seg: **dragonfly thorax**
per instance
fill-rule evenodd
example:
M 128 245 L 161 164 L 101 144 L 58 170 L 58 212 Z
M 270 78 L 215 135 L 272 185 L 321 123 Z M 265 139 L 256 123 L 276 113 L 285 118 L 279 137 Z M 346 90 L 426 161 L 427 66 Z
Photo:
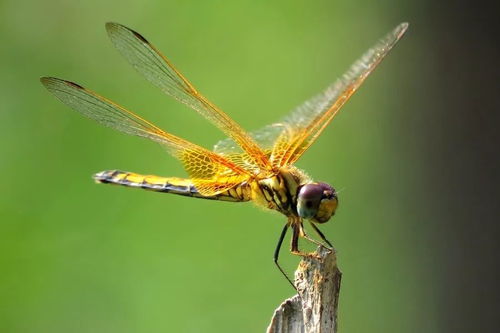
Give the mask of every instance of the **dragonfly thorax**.
M 298 169 L 288 167 L 287 169 L 283 169 L 275 176 L 259 180 L 252 184 L 252 198 L 255 203 L 270 209 L 276 210 L 287 216 L 295 216 L 310 220 L 314 222 L 321 223 L 327 222 L 334 213 L 338 202 L 335 190 L 329 184 L 312 182 L 307 175 Z

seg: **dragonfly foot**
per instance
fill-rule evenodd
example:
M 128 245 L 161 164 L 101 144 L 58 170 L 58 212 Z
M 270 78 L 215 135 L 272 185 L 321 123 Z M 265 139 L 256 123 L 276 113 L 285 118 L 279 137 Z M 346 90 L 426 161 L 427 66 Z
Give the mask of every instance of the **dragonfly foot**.
M 315 259 L 321 259 L 321 256 L 316 253 L 310 253 L 299 251 L 291 251 L 292 254 L 297 255 L 303 257 L 305 257 Z

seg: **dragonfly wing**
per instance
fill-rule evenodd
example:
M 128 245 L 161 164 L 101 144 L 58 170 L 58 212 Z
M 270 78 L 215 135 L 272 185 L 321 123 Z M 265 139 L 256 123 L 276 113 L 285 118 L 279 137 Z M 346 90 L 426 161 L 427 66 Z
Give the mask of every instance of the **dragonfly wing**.
M 404 22 L 398 26 L 364 54 L 359 60 L 355 62 L 345 74 L 321 93 L 308 100 L 293 110 L 290 114 L 280 121 L 262 128 L 250 134 L 261 147 L 266 151 L 273 166 L 277 168 L 293 163 L 299 159 L 302 155 L 317 138 L 345 103 L 359 87 L 368 76 L 377 66 L 407 30 L 408 24 Z M 230 156 L 232 152 L 237 151 L 237 146 L 233 139 L 229 138 L 219 142 L 215 146 L 215 151 L 220 154 Z
M 248 156 L 252 163 L 253 169 L 265 170 L 272 168 L 268 158 L 255 141 L 234 121 L 197 91 L 193 85 L 181 74 L 163 54 L 140 34 L 122 25 L 115 23 L 107 23 L 106 28 L 112 42 L 119 51 L 133 66 L 142 75 L 165 93 L 190 107 L 198 112 L 229 136 Z
M 155 125 L 113 102 L 75 83 L 51 77 L 45 77 L 40 80 L 46 88 L 62 102 L 85 116 L 94 120 L 101 124 L 128 134 L 144 137 L 162 144 L 175 157 L 182 161 L 183 165 L 195 184 L 199 183 L 202 185 L 199 190 L 202 195 L 215 195 L 234 186 L 239 182 L 249 177 L 249 172 L 221 156 L 204 148 L 162 130 Z
M 214 152 L 225 157 L 237 165 L 250 170 L 253 162 L 246 153 L 242 151 L 240 147 L 231 138 L 227 138 L 216 143 L 213 148 Z M 261 148 L 270 160 L 274 144 L 282 131 L 284 127 L 279 124 L 274 124 L 263 127 L 259 130 L 249 133 L 255 141 Z
M 298 160 L 302 155 L 318 137 L 335 116 L 341 108 L 382 60 L 403 35 L 408 27 L 408 23 L 402 23 L 366 52 L 359 60 L 354 63 L 344 75 L 320 94 L 307 101 L 296 109 L 281 122 L 286 126 L 277 139 L 272 154 L 273 163 L 279 166 L 291 164 Z
M 286 127 L 287 125 L 280 123 L 273 123 L 257 130 L 249 133 L 250 135 L 263 151 L 268 155 L 272 149 L 276 140 L 282 132 Z M 227 138 L 217 142 L 213 148 L 215 152 L 222 154 L 242 153 L 243 152 L 239 146 L 231 138 Z

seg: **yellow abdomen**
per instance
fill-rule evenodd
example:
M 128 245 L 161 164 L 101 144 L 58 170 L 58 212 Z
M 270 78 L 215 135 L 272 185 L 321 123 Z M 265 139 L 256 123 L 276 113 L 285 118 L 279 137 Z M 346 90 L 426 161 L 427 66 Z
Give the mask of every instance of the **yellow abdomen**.
M 95 174 L 93 178 L 100 183 L 106 183 L 139 188 L 158 192 L 169 193 L 186 196 L 198 198 L 237 202 L 250 200 L 250 195 L 249 186 L 245 183 L 218 194 L 211 196 L 205 196 L 201 195 L 189 179 L 170 177 L 163 177 L 151 175 L 143 175 L 131 172 L 127 172 L 116 170 L 108 170 Z

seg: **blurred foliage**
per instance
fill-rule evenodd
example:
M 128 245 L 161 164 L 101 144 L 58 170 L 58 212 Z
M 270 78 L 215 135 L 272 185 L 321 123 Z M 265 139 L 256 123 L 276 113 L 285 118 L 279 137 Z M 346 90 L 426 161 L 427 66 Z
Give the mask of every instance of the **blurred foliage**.
M 415 8 L 395 1 L 273 1 L 108 1 L 4 1 L 0 2 L 1 78 L 0 140 L 2 185 L 0 200 L 0 332 L 231 332 L 235 326 L 242 332 L 263 332 L 277 304 L 294 293 L 273 265 L 271 257 L 285 218 L 248 205 L 213 202 L 94 184 L 90 177 L 95 171 L 118 169 L 169 176 L 185 176 L 179 164 L 153 143 L 107 130 L 81 117 L 50 96 L 37 81 L 39 76 L 54 76 L 76 81 L 139 113 L 165 129 L 209 148 L 224 136 L 194 112 L 166 97 L 135 73 L 108 42 L 103 23 L 114 20 L 138 30 L 163 51 L 202 92 L 250 131 L 282 117 L 285 113 L 332 82 L 373 43 L 401 21 L 411 21 Z M 406 78 L 426 75 L 425 69 L 416 69 L 419 41 L 411 30 L 297 165 L 319 180 L 329 182 L 340 190 L 340 209 L 333 220 L 322 228 L 337 248 L 343 273 L 340 308 L 341 332 L 437 332 L 439 326 L 433 281 L 415 262 L 415 258 L 430 251 L 420 246 L 425 237 L 417 229 L 421 221 L 418 197 L 424 197 L 425 187 L 417 131 L 405 110 L 417 86 Z M 285 248 L 281 257 L 291 274 L 299 259 L 288 254 Z

